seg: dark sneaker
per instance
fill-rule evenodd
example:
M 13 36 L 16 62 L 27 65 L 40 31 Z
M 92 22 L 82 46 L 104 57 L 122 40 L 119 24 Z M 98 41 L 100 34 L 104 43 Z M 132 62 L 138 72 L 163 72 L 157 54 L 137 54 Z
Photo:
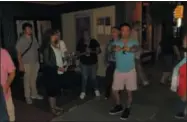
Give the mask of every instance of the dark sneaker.
M 120 119 L 123 120 L 127 120 L 130 114 L 130 108 L 126 108 L 123 112 Z
M 115 115 L 119 114 L 123 112 L 123 106 L 121 105 L 117 105 L 111 109 L 109 113 L 111 115 Z
M 185 115 L 183 112 L 180 112 L 176 114 L 175 117 L 175 118 L 180 119 L 184 119 Z

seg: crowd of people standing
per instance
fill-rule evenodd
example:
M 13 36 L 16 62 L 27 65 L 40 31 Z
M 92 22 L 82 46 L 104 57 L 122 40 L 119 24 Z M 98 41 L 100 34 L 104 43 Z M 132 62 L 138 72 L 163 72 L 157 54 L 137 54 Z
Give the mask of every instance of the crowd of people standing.
M 137 90 L 138 86 L 138 78 L 140 78 L 142 84 L 145 86 L 149 85 L 149 81 L 141 64 L 141 60 L 140 56 L 142 51 L 139 41 L 139 37 L 137 32 L 139 28 L 138 24 L 134 23 L 132 27 L 129 23 L 120 24 L 120 27 L 113 27 L 111 30 L 112 39 L 107 42 L 105 53 L 105 63 L 107 68 L 105 77 L 106 85 L 105 95 L 106 99 L 111 97 L 116 102 L 109 112 L 110 115 L 115 115 L 121 113 L 121 119 L 126 120 L 130 116 L 133 97 L 133 91 Z M 23 73 L 24 93 L 25 100 L 27 104 L 32 104 L 32 99 L 43 99 L 43 96 L 39 95 L 36 86 L 36 81 L 39 69 L 40 68 L 39 55 L 38 51 L 43 54 L 43 76 L 45 81 L 44 84 L 52 114 L 58 115 L 62 113 L 63 109 L 57 106 L 56 101 L 56 97 L 61 93 L 61 89 L 63 89 L 64 73 L 67 71 L 68 65 L 66 58 L 67 49 L 64 42 L 60 38 L 60 34 L 58 30 L 51 29 L 46 31 L 44 41 L 40 49 L 40 47 L 35 37 L 32 36 L 32 25 L 28 23 L 24 23 L 22 28 L 23 30 L 23 35 L 18 40 L 16 46 L 19 65 L 18 64 L 19 73 Z M 84 30 L 82 38 L 79 41 L 76 48 L 76 56 L 79 57 L 81 74 L 82 77 L 80 99 L 84 99 L 86 96 L 87 81 L 90 80 L 96 97 L 100 97 L 100 93 L 97 79 L 96 79 L 98 63 L 98 56 L 101 52 L 100 44 L 96 39 L 90 38 L 89 30 Z M 10 86 L 16 74 L 16 69 L 10 56 L 6 50 L 1 48 L 1 78 L 0 97 L 2 98 L 0 106 L 3 106 L 4 112 L 0 111 L 4 118 L 0 118 L 2 119 L 11 121 L 15 121 L 14 105 L 12 101 Z M 165 65 L 165 69 L 163 69 L 163 75 L 160 82 L 164 83 L 172 71 L 173 65 L 171 57 L 174 53 L 179 61 L 181 59 L 178 47 L 173 42 L 169 46 L 162 40 L 157 51 L 157 59 L 160 52 L 162 52 Z M 127 91 L 127 100 L 125 108 L 122 105 L 120 97 L 120 92 L 126 89 Z M 185 99 L 184 105 L 177 116 L 181 118 L 185 116 L 185 112 L 181 110 L 184 110 L 186 103 Z

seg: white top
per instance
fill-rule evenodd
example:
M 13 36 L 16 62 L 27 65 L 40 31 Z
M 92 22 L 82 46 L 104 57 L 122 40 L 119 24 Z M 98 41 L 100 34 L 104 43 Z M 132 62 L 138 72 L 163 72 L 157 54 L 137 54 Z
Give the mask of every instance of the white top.
M 62 53 L 61 50 L 52 46 L 51 46 L 55 54 L 56 59 L 56 63 L 58 67 L 63 67 Z M 58 70 L 58 74 L 63 74 L 65 72 L 59 71 Z
M 65 55 L 65 52 L 67 52 L 67 48 L 66 45 L 63 40 L 60 40 L 59 43 L 59 47 L 62 53 L 62 57 L 66 56 Z

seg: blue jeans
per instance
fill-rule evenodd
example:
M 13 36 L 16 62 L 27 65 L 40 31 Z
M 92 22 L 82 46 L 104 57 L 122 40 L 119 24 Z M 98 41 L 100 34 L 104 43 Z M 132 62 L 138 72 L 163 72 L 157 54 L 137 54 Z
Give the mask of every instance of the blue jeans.
M 6 105 L 3 93 L 3 90 L 1 86 L 0 87 L 0 122 L 8 122 L 9 120 L 8 114 L 7 113 Z
M 81 69 L 82 81 L 82 92 L 86 92 L 86 91 L 87 84 L 89 77 L 92 83 L 92 87 L 93 85 L 94 90 L 98 90 L 98 84 L 96 78 L 97 68 L 97 64 L 89 65 L 82 64 L 80 65 Z
M 180 112 L 184 112 L 187 104 L 186 101 L 184 101 L 180 99 L 178 102 L 177 107 L 177 111 Z

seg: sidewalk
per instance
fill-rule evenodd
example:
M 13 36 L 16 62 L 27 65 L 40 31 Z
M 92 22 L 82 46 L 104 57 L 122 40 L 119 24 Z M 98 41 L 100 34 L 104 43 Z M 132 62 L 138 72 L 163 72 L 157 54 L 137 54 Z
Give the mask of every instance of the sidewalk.
M 166 87 L 156 85 L 146 88 L 142 88 L 134 94 L 134 100 L 132 108 L 132 113 L 128 121 L 127 122 L 139 121 L 142 122 L 146 121 L 149 122 L 153 121 L 156 122 L 169 122 L 173 121 L 186 122 L 187 118 L 184 120 L 176 120 L 174 117 L 176 111 L 175 110 L 176 107 L 175 104 L 177 101 L 177 96 L 173 93 Z M 106 100 L 104 100 L 104 98 L 99 99 L 101 100 L 95 99 L 91 100 L 79 106 L 74 106 L 70 111 L 65 113 L 64 115 L 55 118 L 51 121 L 65 121 L 63 122 L 72 121 L 120 121 L 120 116 L 112 116 L 108 114 L 108 112 L 111 107 L 112 106 L 110 101 Z M 123 98 L 124 104 L 125 102 L 125 94 L 124 92 Z
M 134 93 L 134 99 L 132 109 L 132 113 L 128 121 L 126 122 L 135 122 L 133 121 L 142 122 L 152 122 L 150 121 L 157 122 L 186 122 L 187 118 L 184 119 L 186 120 L 178 120 L 174 118 L 174 117 L 176 113 L 176 104 L 178 99 L 179 99 L 175 93 L 171 92 L 170 88 L 167 86 L 160 86 L 159 81 L 161 76 L 160 67 L 157 65 L 145 69 L 151 81 L 151 85 L 147 87 L 138 88 L 140 89 Z M 120 121 L 120 116 L 112 116 L 108 114 L 109 111 L 112 105 L 110 100 L 105 100 L 102 96 L 99 101 L 98 99 L 93 99 L 81 105 L 76 105 L 72 107 L 73 108 L 69 111 L 60 116 L 53 119 L 52 121 L 65 121 L 63 122 L 72 121 Z M 124 104 L 125 102 L 126 94 L 124 93 L 122 100 Z

